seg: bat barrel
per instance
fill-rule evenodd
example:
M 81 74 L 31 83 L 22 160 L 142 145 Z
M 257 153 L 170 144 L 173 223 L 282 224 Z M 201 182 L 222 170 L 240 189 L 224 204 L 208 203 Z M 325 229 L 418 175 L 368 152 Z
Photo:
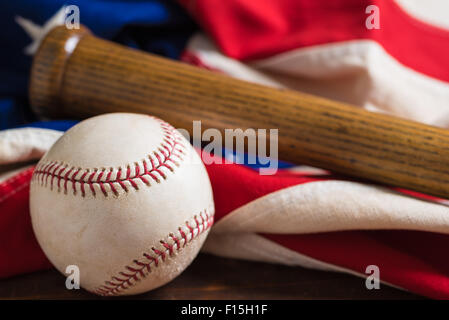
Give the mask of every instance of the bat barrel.
M 449 191 L 449 134 L 446 130 L 390 116 L 373 113 L 348 105 L 289 90 L 272 88 L 231 78 L 219 73 L 208 71 L 132 49 L 94 37 L 85 29 L 71 31 L 59 26 L 47 36 L 35 57 L 31 75 L 30 95 L 31 103 L 38 113 L 48 116 L 64 116 L 83 118 L 108 112 L 128 112 L 147 113 L 160 117 L 178 128 L 186 128 L 192 135 L 192 121 L 201 119 L 203 129 L 215 128 L 223 132 L 227 128 L 279 129 L 279 157 L 285 160 L 332 170 L 339 173 L 448 198 Z

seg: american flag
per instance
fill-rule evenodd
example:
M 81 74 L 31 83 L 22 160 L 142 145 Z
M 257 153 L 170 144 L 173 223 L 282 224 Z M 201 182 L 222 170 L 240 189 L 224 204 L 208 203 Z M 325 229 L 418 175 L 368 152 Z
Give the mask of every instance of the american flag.
M 449 2 L 442 0 L 425 1 L 415 0 L 276 0 L 180 0 L 178 4 L 167 1 L 86 1 L 71 1 L 80 7 L 81 21 L 99 36 L 174 58 L 238 78 L 271 86 L 290 88 L 349 103 L 368 110 L 390 114 L 442 127 L 449 127 L 449 24 L 447 17 Z M 365 277 L 367 266 L 378 265 L 383 283 L 433 298 L 449 298 L 449 260 L 445 254 L 449 243 L 449 211 L 446 200 L 384 186 L 375 185 L 335 175 L 329 172 L 296 164 L 285 164 L 274 176 L 263 176 L 249 166 L 234 164 L 209 164 L 207 168 L 212 184 L 216 206 L 216 222 L 202 250 L 220 256 L 342 272 Z M 30 62 L 40 40 L 51 27 L 63 23 L 63 0 L 19 0 L 1 4 L 0 39 L 4 46 L 0 52 L 0 193 L 0 278 L 52 267 L 36 242 L 31 227 L 28 204 L 29 184 L 35 163 L 75 121 L 50 121 L 38 122 L 26 103 L 26 89 Z M 369 28 L 367 19 L 377 12 L 379 25 Z M 378 10 L 367 10 L 373 4 Z

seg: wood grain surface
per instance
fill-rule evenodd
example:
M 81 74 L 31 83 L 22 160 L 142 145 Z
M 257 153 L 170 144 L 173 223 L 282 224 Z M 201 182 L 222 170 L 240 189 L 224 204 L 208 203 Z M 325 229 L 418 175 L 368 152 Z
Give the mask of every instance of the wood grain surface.
M 188 269 L 172 282 L 165 286 L 148 293 L 120 299 L 243 299 L 423 299 L 407 292 L 384 285 L 378 290 L 366 290 L 363 279 L 343 274 L 305 269 L 298 267 L 291 267 L 221 258 L 201 253 Z M 65 285 L 65 279 L 56 269 L 19 276 L 0 281 L 0 299 L 109 299 L 96 296 L 83 290 L 66 290 Z
M 372 113 L 344 104 L 289 90 L 271 88 L 231 78 L 222 74 L 205 70 L 129 48 L 94 37 L 85 29 L 70 31 L 63 27 L 57 27 L 47 36 L 35 57 L 31 74 L 30 99 L 35 110 L 42 115 L 77 118 L 83 118 L 109 112 L 121 111 L 153 114 L 167 121 L 176 127 L 192 131 L 192 121 L 201 119 L 203 129 L 216 128 L 222 132 L 227 128 L 279 129 L 279 158 L 299 164 L 305 164 L 327 169 L 340 173 L 443 197 L 449 197 L 449 134 L 446 130 L 385 115 Z

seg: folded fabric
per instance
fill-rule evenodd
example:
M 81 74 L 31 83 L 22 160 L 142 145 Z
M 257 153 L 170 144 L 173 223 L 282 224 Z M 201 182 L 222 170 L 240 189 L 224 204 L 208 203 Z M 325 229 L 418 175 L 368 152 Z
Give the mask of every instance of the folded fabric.
M 449 127 L 449 58 L 449 25 L 440 12 L 448 12 L 449 3 L 443 0 L 435 1 L 432 6 L 422 1 L 360 0 L 315 1 L 303 0 L 255 1 L 247 0 L 202 0 L 190 1 L 180 1 L 198 22 L 209 37 L 199 34 L 191 39 L 186 49 L 184 60 L 211 69 L 215 69 L 245 80 L 298 90 L 345 102 L 374 111 L 387 113 L 426 123 L 445 127 Z M 378 29 L 367 29 L 366 21 L 372 13 L 366 10 L 370 5 L 377 5 L 380 24 Z
M 377 265 L 380 269 L 381 281 L 421 294 L 436 298 L 449 298 L 449 262 L 445 257 L 445 249 L 449 242 L 449 209 L 443 200 L 415 194 L 413 198 L 404 191 L 356 182 L 322 171 L 299 167 L 281 169 L 274 176 L 262 176 L 255 170 L 239 164 L 209 164 L 207 168 L 213 187 L 217 220 L 202 251 L 228 257 L 346 272 L 364 277 L 366 266 Z M 35 240 L 31 227 L 28 206 L 29 184 L 34 167 L 28 166 L 8 174 L 6 178 L 0 178 L 0 268 L 0 278 L 51 267 Z M 11 144 L 22 151 L 14 153 L 17 159 L 12 159 L 8 148 L 0 148 L 0 163 L 36 158 L 42 155 L 62 133 L 54 130 L 35 128 L 23 128 L 0 132 L 0 144 L 4 146 Z M 44 146 L 41 141 L 49 142 Z

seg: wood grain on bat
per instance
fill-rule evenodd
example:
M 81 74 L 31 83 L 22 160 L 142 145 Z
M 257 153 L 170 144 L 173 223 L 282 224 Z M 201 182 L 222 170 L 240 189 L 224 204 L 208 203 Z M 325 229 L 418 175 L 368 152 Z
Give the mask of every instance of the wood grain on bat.
M 272 88 L 235 79 L 219 73 L 205 70 L 129 48 L 97 38 L 83 28 L 77 31 L 70 31 L 58 26 L 47 36 L 35 57 L 31 74 L 30 97 L 34 109 L 42 115 L 81 118 L 116 111 L 147 113 L 162 118 L 178 128 L 192 129 L 192 121 L 201 119 L 203 129 L 216 128 L 222 131 L 227 128 L 252 128 L 279 128 L 279 158 L 292 162 L 320 167 L 344 174 L 443 197 L 449 197 L 449 134 L 446 130 L 386 115 L 372 113 L 352 106 L 290 90 Z M 69 54 L 65 49 L 68 40 L 74 37 L 79 40 L 74 51 Z

